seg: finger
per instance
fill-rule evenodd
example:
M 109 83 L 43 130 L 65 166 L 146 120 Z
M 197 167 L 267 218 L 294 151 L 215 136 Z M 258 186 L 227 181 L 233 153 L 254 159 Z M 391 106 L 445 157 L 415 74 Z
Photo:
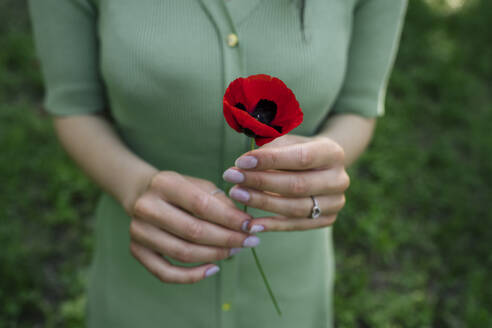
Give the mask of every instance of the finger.
M 195 184 L 204 191 L 211 194 L 228 205 L 234 208 L 235 208 L 235 205 L 233 201 L 225 195 L 225 192 L 221 191 L 220 192 L 216 192 L 214 191 L 220 190 L 216 185 L 211 182 L 206 180 L 193 177 L 184 175 L 184 177 Z M 244 222 L 243 225 L 245 225 Z
M 227 204 L 229 206 L 231 206 L 236 207 L 236 206 L 232 200 L 224 193 L 226 192 L 219 192 L 214 194 L 215 198 L 216 197 Z M 249 222 L 245 223 L 244 222 L 242 228 L 249 223 Z M 250 220 L 246 220 L 248 221 Z
M 229 193 L 230 197 L 248 206 L 290 217 L 297 218 L 308 218 L 311 214 L 313 206 L 313 200 L 309 197 L 292 198 L 288 197 L 277 196 L 252 189 L 242 188 L 238 186 L 234 186 Z M 337 194 L 333 195 L 325 195 L 315 196 L 322 213 L 326 215 L 331 214 L 336 214 L 342 209 L 345 204 L 345 198 L 344 194 Z
M 270 142 L 260 147 L 263 148 L 273 148 L 295 144 L 307 142 L 312 140 L 311 138 L 298 135 L 290 134 L 290 133 L 277 138 Z
M 130 249 L 133 256 L 151 273 L 163 282 L 170 283 L 188 284 L 195 283 L 219 271 L 219 267 L 215 265 L 207 264 L 194 267 L 178 267 L 172 265 L 158 254 L 143 246 L 136 242 L 132 241 L 130 245 Z
M 177 236 L 196 244 L 233 248 L 244 247 L 253 247 L 259 245 L 259 239 L 242 232 L 231 230 L 195 217 L 184 211 L 160 199 L 156 196 L 150 196 L 139 199 L 135 207 L 135 216 L 140 219 L 165 230 Z
M 283 216 L 278 216 L 257 218 L 253 220 L 250 224 L 250 228 L 254 226 L 258 227 L 262 227 L 262 229 L 254 229 L 257 231 L 293 231 L 304 230 L 317 229 L 327 227 L 333 225 L 336 220 L 336 214 L 325 216 L 321 216 L 316 219 L 301 219 L 291 218 Z
M 167 174 L 160 178 L 156 177 L 153 182 L 157 185 L 157 190 L 162 190 L 162 196 L 167 201 L 178 206 L 187 211 L 205 220 L 216 223 L 229 228 L 240 231 L 248 222 L 252 217 L 248 214 L 238 209 L 234 206 L 229 206 L 209 192 L 198 187 L 182 176 L 178 174 Z
M 343 167 L 343 165 L 334 169 L 298 172 L 274 171 L 252 171 L 240 170 L 233 168 L 228 169 L 224 174 L 224 179 L 229 182 L 239 184 L 243 187 L 247 187 L 258 190 L 274 192 L 283 195 L 296 197 L 323 194 L 341 193 L 347 189 L 349 184 L 349 178 Z
M 159 253 L 185 263 L 206 262 L 211 262 L 221 260 L 230 256 L 231 249 L 235 253 L 238 249 L 233 249 L 209 246 L 204 246 L 190 243 L 172 235 L 146 222 L 138 220 L 132 220 L 130 227 L 131 237 L 140 244 L 149 248 Z
M 335 142 L 328 138 L 322 137 L 318 137 L 311 141 L 272 148 L 260 148 L 247 153 L 237 159 L 235 164 L 238 168 L 258 170 L 278 169 L 283 170 L 304 170 L 321 167 L 329 167 L 334 164 L 343 163 L 344 159 L 344 153 L 342 148 Z

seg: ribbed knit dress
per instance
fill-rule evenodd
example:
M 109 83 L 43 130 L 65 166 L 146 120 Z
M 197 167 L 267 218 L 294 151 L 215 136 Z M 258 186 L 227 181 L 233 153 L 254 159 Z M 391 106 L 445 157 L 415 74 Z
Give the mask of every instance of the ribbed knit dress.
M 345 113 L 374 117 L 383 115 L 386 86 L 395 57 L 407 0 L 306 0 L 302 25 L 299 0 L 30 0 L 30 8 L 38 53 L 46 86 L 45 107 L 52 115 L 84 115 L 109 111 L 119 136 L 134 153 L 158 168 L 210 180 L 226 191 L 231 186 L 223 182 L 222 174 L 240 155 L 248 150 L 248 138 L 236 132 L 225 123 L 222 112 L 222 98 L 228 84 L 237 77 L 263 73 L 278 77 L 294 92 L 304 112 L 304 122 L 290 133 L 306 136 L 316 135 L 330 115 Z M 333 295 L 334 263 L 331 228 L 297 232 L 267 232 L 257 234 L 262 239 L 257 251 L 284 314 L 278 317 L 267 293 L 249 250 L 244 250 L 228 259 L 217 262 L 221 269 L 217 274 L 192 285 L 164 284 L 153 276 L 129 253 L 129 218 L 120 204 L 103 192 L 96 208 L 96 243 L 88 287 L 87 323 L 89 327 L 148 328 L 161 327 L 184 328 L 198 327 L 241 328 L 259 327 L 310 328 L 331 327 L 333 323 L 332 299 Z M 270 214 L 259 210 L 250 209 L 254 216 Z

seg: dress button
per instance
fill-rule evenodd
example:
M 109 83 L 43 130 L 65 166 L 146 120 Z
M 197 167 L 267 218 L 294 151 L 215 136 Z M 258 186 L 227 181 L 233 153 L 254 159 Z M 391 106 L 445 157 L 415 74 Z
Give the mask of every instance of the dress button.
M 229 303 L 223 303 L 222 306 L 222 311 L 226 312 L 230 310 L 231 306 L 231 304 Z
M 227 37 L 227 43 L 229 47 L 235 47 L 238 43 L 238 36 L 234 33 L 230 33 Z

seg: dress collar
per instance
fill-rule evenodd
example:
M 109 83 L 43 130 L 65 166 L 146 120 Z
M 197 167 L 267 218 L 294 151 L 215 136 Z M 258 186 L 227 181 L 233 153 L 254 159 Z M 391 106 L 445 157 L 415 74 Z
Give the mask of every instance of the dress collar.
M 230 21 L 233 25 L 236 30 L 244 20 L 260 5 L 263 0 L 199 0 L 206 8 L 210 13 L 224 12 L 227 14 Z M 222 9 L 217 8 L 222 6 Z

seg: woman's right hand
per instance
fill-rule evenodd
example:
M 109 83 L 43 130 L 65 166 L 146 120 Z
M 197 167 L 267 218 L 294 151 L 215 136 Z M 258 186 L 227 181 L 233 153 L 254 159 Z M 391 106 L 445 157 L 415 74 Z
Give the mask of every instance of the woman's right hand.
M 154 275 L 162 281 L 170 283 L 194 283 L 217 272 L 219 267 L 210 263 L 190 267 L 174 266 L 161 255 L 186 263 L 203 262 L 210 262 L 224 259 L 237 252 L 243 247 L 253 247 L 259 244 L 259 237 L 247 234 L 243 231 L 247 226 L 252 217 L 246 213 L 237 209 L 233 202 L 223 193 L 211 194 L 217 187 L 209 181 L 184 175 L 171 171 L 162 171 L 153 175 L 146 187 L 136 198 L 128 210 L 131 217 L 130 232 L 131 240 L 130 249 L 133 256 Z
M 240 227 L 245 226 L 252 217 L 236 208 L 233 202 L 223 194 L 211 195 L 216 188 L 211 182 L 168 171 L 160 171 L 132 152 L 122 140 L 112 124 L 101 115 L 91 114 L 89 115 L 62 115 L 55 118 L 54 123 L 57 134 L 63 146 L 80 167 L 104 190 L 120 203 L 130 217 L 131 254 L 151 272 L 163 281 L 171 283 L 190 283 L 198 281 L 215 272 L 219 268 L 210 262 L 226 258 L 240 247 L 255 247 L 260 240 L 242 231 Z M 184 262 L 206 262 L 193 267 L 173 266 L 162 255 Z

